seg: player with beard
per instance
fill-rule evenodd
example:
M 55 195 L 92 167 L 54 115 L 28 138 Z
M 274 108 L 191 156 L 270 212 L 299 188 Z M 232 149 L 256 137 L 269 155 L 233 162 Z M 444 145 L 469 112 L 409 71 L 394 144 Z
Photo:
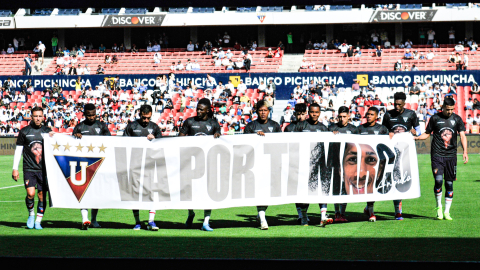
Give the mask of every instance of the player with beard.
M 305 103 L 299 103 L 295 105 L 294 115 L 296 119 L 296 121 L 291 122 L 284 130 L 284 132 L 294 132 L 295 126 L 298 122 L 300 122 L 305 121 L 307 114 L 307 107 Z
M 464 164 L 468 163 L 467 143 L 467 139 L 465 135 L 465 125 L 461 117 L 454 113 L 455 105 L 455 101 L 451 98 L 445 98 L 442 108 L 442 112 L 438 113 L 431 117 L 426 129 L 426 133 L 414 138 L 417 140 L 423 140 L 429 138 L 431 133 L 433 133 L 433 139 L 431 147 L 431 164 L 435 182 L 434 189 L 434 193 L 436 200 L 437 219 L 441 219 L 452 220 L 449 212 L 453 198 L 453 182 L 457 179 L 456 175 L 457 167 L 457 136 L 460 135 L 461 142 L 463 150 L 463 158 Z M 445 178 L 445 188 L 447 192 L 445 195 L 445 212 L 442 214 L 442 183 Z
M 84 107 L 84 113 L 85 119 L 82 123 L 77 124 L 72 133 L 75 138 L 81 139 L 83 135 L 90 136 L 112 136 L 108 128 L 105 123 L 103 123 L 96 119 L 96 108 L 94 104 L 86 104 Z M 95 228 L 101 228 L 96 219 L 98 213 L 98 209 L 91 209 L 91 223 L 88 217 L 88 209 L 81 209 L 82 221 L 82 230 L 87 230 L 91 225 Z
M 282 132 L 279 124 L 273 120 L 269 119 L 269 110 L 267 104 L 263 99 L 256 104 L 256 112 L 259 118 L 247 124 L 244 130 L 244 134 L 253 134 L 255 133 L 260 136 L 265 136 L 265 133 L 273 133 Z M 268 206 L 257 206 L 258 215 L 256 219 L 259 219 L 262 230 L 268 230 L 268 224 L 265 216 L 265 212 Z
M 211 108 L 211 104 L 210 100 L 204 98 L 198 101 L 196 110 L 197 116 L 186 119 L 181 127 L 179 136 L 208 136 L 213 135 L 214 138 L 219 138 L 221 135 L 221 129 L 217 121 L 213 117 L 213 112 Z M 209 222 L 212 210 L 204 210 L 204 221 L 202 227 L 202 231 L 214 231 L 210 226 Z M 185 224 L 187 228 L 191 228 L 195 214 L 194 209 L 188 209 L 188 216 L 187 220 Z
M 338 123 L 334 124 L 329 127 L 329 131 L 333 132 L 335 134 L 359 134 L 358 128 L 353 125 L 348 123 L 349 121 L 349 108 L 345 106 L 341 106 L 338 110 Z M 335 204 L 335 217 L 334 221 L 340 223 L 349 221 L 345 218 L 345 213 L 347 205 L 345 202 L 341 204 Z M 324 203 L 325 210 L 327 205 Z
M 411 132 L 415 136 L 421 134 L 419 122 L 416 112 L 412 110 L 405 109 L 405 103 L 406 97 L 405 93 L 398 92 L 394 94 L 394 103 L 395 109 L 386 112 L 383 119 L 382 125 L 388 128 L 390 137 L 391 138 L 394 134 L 406 132 Z M 394 200 L 395 214 L 395 220 L 403 220 L 402 211 L 402 200 Z M 398 179 L 401 178 L 401 175 L 398 162 L 396 161 L 394 171 L 394 179 Z M 400 160 L 399 153 L 400 153 L 396 148 L 397 160 Z
M 320 107 L 316 102 L 310 105 L 308 115 L 309 117 L 306 121 L 298 122 L 294 130 L 296 132 L 329 132 L 328 128 L 319 121 L 321 111 Z M 308 226 L 308 219 L 307 212 L 309 204 L 296 204 L 298 209 L 300 206 L 301 212 L 299 215 L 301 219 L 301 225 Z M 321 219 L 320 226 L 325 226 L 332 223 L 333 219 L 327 217 L 326 213 L 327 209 L 327 204 L 319 204 L 321 211 Z
M 42 133 L 49 133 L 52 137 L 54 133 L 50 128 L 43 125 L 44 121 L 44 115 L 42 107 L 36 107 L 32 109 L 32 119 L 29 125 L 21 129 L 17 137 L 12 176 L 16 182 L 19 178 L 19 173 L 18 169 L 22 153 L 23 155 L 23 170 L 24 182 L 27 194 L 25 201 L 29 215 L 27 222 L 27 228 L 40 230 L 42 229 L 41 222 L 45 212 L 46 200 L 46 193 L 48 189 L 43 152 L 43 140 Z M 35 221 L 34 200 L 36 189 L 38 189 L 37 195 L 39 200 L 37 206 L 37 216 Z
M 142 105 L 139 110 L 140 110 L 140 118 L 135 121 L 129 123 L 125 129 L 123 136 L 136 137 L 146 137 L 150 141 L 154 139 L 162 138 L 162 134 L 160 129 L 157 124 L 150 121 L 152 114 L 152 107 L 149 105 Z M 148 230 L 157 231 L 159 229 L 156 225 L 154 221 L 156 210 L 149 210 L 149 219 L 147 227 Z M 141 230 L 141 223 L 139 215 L 139 210 L 133 210 L 132 209 L 136 224 L 132 230 Z
M 376 122 L 378 117 L 379 110 L 375 107 L 370 107 L 366 113 L 366 118 L 367 122 L 359 127 L 359 133 L 362 135 L 389 135 L 389 131 L 385 126 L 381 125 Z M 367 206 L 364 210 L 364 214 L 368 216 L 370 222 L 376 222 L 376 217 L 374 213 L 374 202 L 367 202 Z M 380 175 L 382 174 L 377 174 Z

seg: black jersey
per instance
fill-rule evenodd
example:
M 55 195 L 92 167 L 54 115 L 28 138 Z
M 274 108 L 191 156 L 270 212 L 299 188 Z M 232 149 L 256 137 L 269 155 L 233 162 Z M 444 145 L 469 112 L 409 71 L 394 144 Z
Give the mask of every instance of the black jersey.
M 180 129 L 180 133 L 184 134 L 188 136 L 204 136 L 213 135 L 217 133 L 221 134 L 221 128 L 216 119 L 209 118 L 206 120 L 201 120 L 196 117 L 191 117 L 186 119 Z
M 295 128 L 297 123 L 295 120 L 295 122 L 291 122 L 288 126 L 285 127 L 284 132 L 295 132 Z
M 430 135 L 433 131 L 433 139 L 431 149 L 431 156 L 448 157 L 456 157 L 457 151 L 457 137 L 459 133 L 466 130 L 464 123 L 461 117 L 454 113 L 448 118 L 443 115 L 443 113 L 438 113 L 431 117 L 426 129 L 426 133 Z
M 339 122 L 334 124 L 330 125 L 331 126 L 327 129 L 332 132 L 337 131 L 340 133 L 347 134 L 359 134 L 359 131 L 357 127 L 353 125 L 348 123 L 346 126 L 340 126 Z
M 419 126 L 419 121 L 416 112 L 412 110 L 405 109 L 403 113 L 399 113 L 395 110 L 391 110 L 384 114 L 382 125 L 388 128 L 389 132 L 395 133 L 410 132 L 411 129 Z
M 257 120 L 251 122 L 245 127 L 244 132 L 246 134 L 257 133 L 258 131 L 262 131 L 265 133 L 272 133 L 281 132 L 281 128 L 279 124 L 275 121 L 268 119 L 268 121 L 264 124 L 262 124 Z
M 294 131 L 297 132 L 327 132 L 329 131 L 327 127 L 320 122 L 317 122 L 317 124 L 313 124 L 308 120 L 304 121 L 302 121 L 297 123 L 295 128 Z
M 162 138 L 162 133 L 158 125 L 150 121 L 146 127 L 144 127 L 140 124 L 140 120 L 136 120 L 128 124 L 126 128 L 125 129 L 123 136 L 138 137 L 146 137 L 150 134 L 154 135 L 155 139 Z
M 34 126 L 33 121 L 31 121 L 31 124 L 21 129 L 18 135 L 16 143 L 17 146 L 23 146 L 23 170 L 26 171 L 37 172 L 41 172 L 44 167 L 43 152 L 43 141 L 42 133 L 48 133 L 52 130 L 48 127 L 44 126 L 38 127 Z
M 86 121 L 84 121 L 76 125 L 73 131 L 72 135 L 80 133 L 80 134 L 88 136 L 111 136 L 111 134 L 108 128 L 105 123 L 104 123 L 97 120 L 91 125 L 87 124 Z
M 359 126 L 359 134 L 364 135 L 387 135 L 389 134 L 389 130 L 384 126 L 377 123 L 376 122 L 374 126 L 371 126 L 367 123 L 364 124 Z

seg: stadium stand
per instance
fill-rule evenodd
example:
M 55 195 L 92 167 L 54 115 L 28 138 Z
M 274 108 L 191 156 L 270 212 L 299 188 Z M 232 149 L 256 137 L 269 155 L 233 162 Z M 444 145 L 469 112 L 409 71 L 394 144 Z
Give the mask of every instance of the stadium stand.
M 14 54 L 10 54 L 0 55 L 0 75 L 6 76 L 17 75 L 23 75 L 25 66 L 24 59 L 28 54 L 29 53 L 30 53 L 32 58 L 35 62 L 37 56 L 32 52 L 34 51 L 18 51 L 18 52 Z M 36 63 L 32 63 L 33 65 Z
M 53 10 L 54 9 L 37 9 L 37 11 L 36 9 L 32 15 L 33 16 L 50 16 L 52 14 Z
M 301 72 L 316 72 L 323 71 L 322 67 L 326 64 L 331 72 L 356 71 L 360 68 L 365 71 L 393 71 L 395 63 L 400 59 L 403 64 L 407 64 L 410 66 L 415 65 L 420 71 L 435 70 L 455 70 L 457 66 L 453 63 L 448 63 L 447 59 L 455 50 L 451 47 L 454 45 L 442 45 L 441 48 L 426 48 L 426 46 L 415 46 L 410 49 L 410 52 L 418 51 L 418 54 L 423 53 L 425 56 L 431 49 L 435 56 L 432 60 L 404 60 L 404 56 L 406 49 L 383 49 L 383 53 L 381 57 L 375 57 L 375 49 L 361 49 L 362 57 L 346 57 L 337 50 L 306 50 L 304 56 L 307 61 L 314 64 L 313 68 L 305 69 L 300 69 Z M 466 51 L 469 56 L 469 69 L 480 69 L 480 55 L 478 51 Z
M 13 14 L 11 10 L 0 10 L 0 17 L 9 17 L 13 15 L 11 14 Z

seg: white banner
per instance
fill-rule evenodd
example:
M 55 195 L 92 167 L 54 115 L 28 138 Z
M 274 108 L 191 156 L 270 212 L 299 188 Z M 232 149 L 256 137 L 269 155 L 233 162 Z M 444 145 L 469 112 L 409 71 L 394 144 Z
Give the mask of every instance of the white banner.
M 52 137 L 44 136 L 47 173 L 53 207 L 70 208 L 160 209 L 213 209 L 246 206 L 287 204 L 292 203 L 334 203 L 420 198 L 420 189 L 417 158 L 414 140 L 410 134 L 397 134 L 391 141 L 388 136 L 368 135 L 350 135 L 326 133 L 272 133 L 262 137 L 255 134 L 230 136 L 223 136 L 218 139 L 208 136 L 163 138 L 149 142 L 145 137 L 99 137 L 85 136 L 81 139 L 75 139 L 71 136 L 57 134 Z

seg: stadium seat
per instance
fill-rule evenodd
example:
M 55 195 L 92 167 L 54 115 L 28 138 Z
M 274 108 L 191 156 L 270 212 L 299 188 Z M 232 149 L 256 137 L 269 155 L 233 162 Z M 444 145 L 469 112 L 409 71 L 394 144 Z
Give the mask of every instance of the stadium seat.
M 0 10 L 0 17 L 10 17 L 12 15 L 12 11 L 10 10 Z

